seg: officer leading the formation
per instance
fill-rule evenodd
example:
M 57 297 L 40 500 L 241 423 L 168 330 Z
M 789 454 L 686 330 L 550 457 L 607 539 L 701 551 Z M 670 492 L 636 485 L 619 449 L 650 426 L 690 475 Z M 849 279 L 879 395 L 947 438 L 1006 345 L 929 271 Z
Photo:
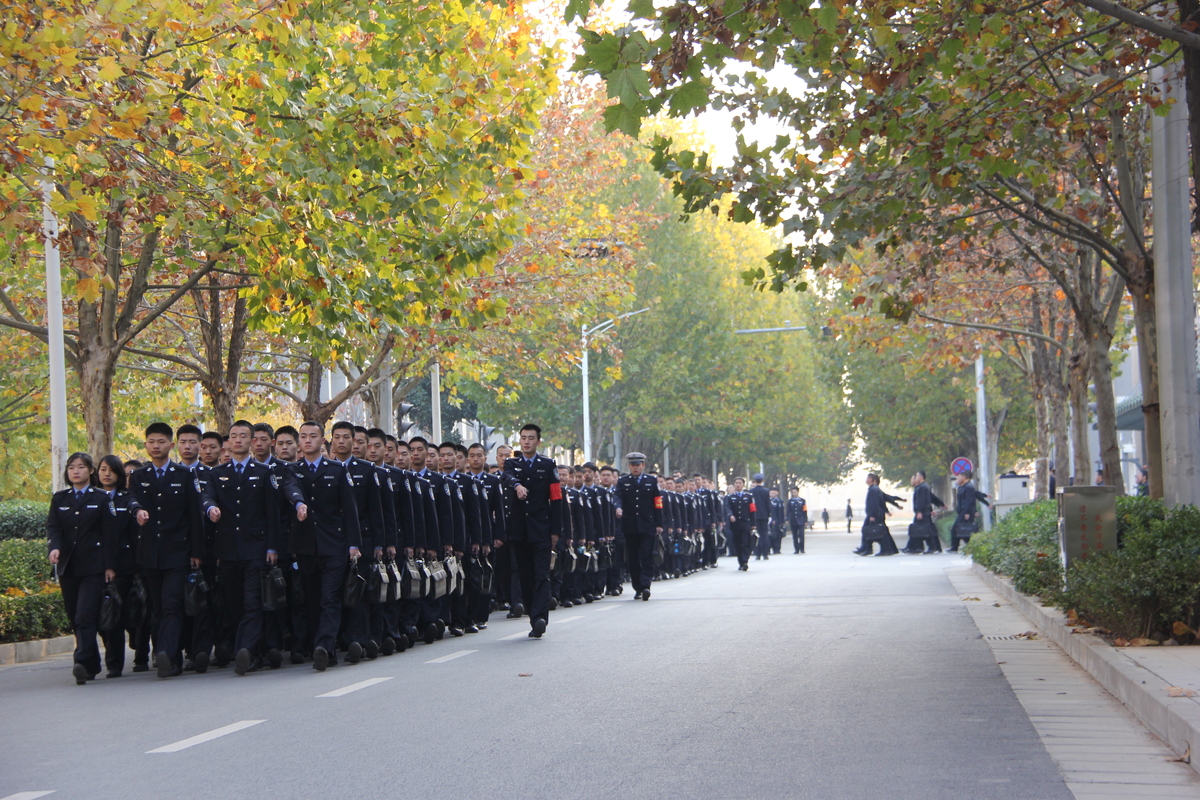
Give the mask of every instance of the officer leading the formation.
M 625 538 L 628 567 L 636 598 L 648 602 L 654 571 L 654 545 L 656 537 L 661 536 L 663 531 L 663 502 L 656 480 L 644 474 L 646 456 L 638 452 L 631 452 L 625 456 L 631 473 L 618 479 L 614 495 L 616 514 Z
M 504 478 L 512 484 L 516 498 L 507 528 L 508 539 L 519 575 L 523 602 L 531 621 L 530 638 L 540 638 L 546 631 L 551 604 L 550 563 L 552 551 L 557 547 L 561 525 L 563 494 L 557 475 L 555 462 L 536 452 L 541 440 L 541 428 L 533 424 L 527 424 L 519 431 L 521 454 L 507 460 L 504 465 Z

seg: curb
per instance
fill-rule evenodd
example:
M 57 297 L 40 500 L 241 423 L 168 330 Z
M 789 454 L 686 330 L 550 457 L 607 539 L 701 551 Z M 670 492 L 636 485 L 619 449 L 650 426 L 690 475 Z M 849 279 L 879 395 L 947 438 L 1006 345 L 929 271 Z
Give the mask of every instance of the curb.
M 974 571 L 995 591 L 1015 606 L 1041 633 L 1054 642 L 1074 661 L 1123 704 L 1154 734 L 1180 756 L 1187 755 L 1193 744 L 1200 748 L 1200 704 L 1188 697 L 1172 698 L 1166 693 L 1169 683 L 1096 636 L 1074 634 L 1059 610 L 1042 606 L 1038 600 L 1015 590 L 1008 579 L 993 573 L 977 564 L 972 564 Z M 1192 769 L 1200 773 L 1200 763 L 1189 759 Z
M 73 635 L 69 635 L 46 639 L 0 644 L 0 665 L 9 665 L 37 661 L 50 656 L 72 653 L 75 648 L 75 639 Z

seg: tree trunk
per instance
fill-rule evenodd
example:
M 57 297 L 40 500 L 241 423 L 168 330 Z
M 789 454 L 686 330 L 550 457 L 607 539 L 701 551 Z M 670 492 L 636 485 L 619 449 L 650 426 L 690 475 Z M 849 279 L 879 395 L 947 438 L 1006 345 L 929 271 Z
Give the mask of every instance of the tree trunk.
M 1069 396 L 1071 436 L 1074 444 L 1073 461 L 1070 474 L 1063 485 L 1090 485 L 1091 469 L 1091 460 L 1088 441 L 1088 394 L 1087 390 L 1089 373 L 1087 347 L 1082 335 L 1077 335 L 1073 352 L 1069 360 L 1068 392 Z
M 1128 286 L 1133 303 L 1135 327 L 1138 343 L 1139 371 L 1142 387 L 1142 406 L 1145 440 L 1145 455 L 1149 476 L 1149 495 L 1160 499 L 1163 495 L 1162 466 L 1162 442 L 1159 397 L 1159 382 L 1157 332 L 1153 270 L 1149 264 L 1142 265 L 1141 260 L 1131 274 L 1135 281 Z
M 98 459 L 113 452 L 114 426 L 114 410 L 112 398 L 112 385 L 116 368 L 116 351 L 101 347 L 82 345 L 76 368 L 80 384 L 81 408 L 86 429 L 88 452 Z
M 1089 340 L 1090 352 L 1089 363 L 1096 401 L 1097 426 L 1099 435 L 1100 456 L 1105 484 L 1116 487 L 1119 495 L 1125 494 L 1125 485 L 1121 469 L 1121 453 L 1116 425 L 1115 400 L 1112 384 L 1112 365 L 1108 353 L 1112 338 L 1101 336 Z

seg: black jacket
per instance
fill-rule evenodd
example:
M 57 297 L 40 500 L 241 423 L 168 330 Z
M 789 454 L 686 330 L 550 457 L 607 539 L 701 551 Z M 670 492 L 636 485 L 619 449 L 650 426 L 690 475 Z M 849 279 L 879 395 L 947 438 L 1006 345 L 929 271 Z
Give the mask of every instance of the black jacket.
M 919 483 L 914 489 L 912 504 L 912 510 L 914 514 L 919 513 L 923 514 L 922 521 L 930 521 L 934 506 L 944 507 L 943 501 L 934 494 L 927 483 Z
M 487 518 L 484 544 L 491 546 L 497 540 L 504 542 L 506 537 L 504 487 L 501 478 L 497 475 L 484 472 L 472 477 L 480 484 L 482 501 L 481 508 Z
M 350 547 L 363 548 L 353 479 L 341 463 L 322 457 L 314 473 L 303 458 L 292 466 L 302 492 L 307 499 L 308 513 L 304 522 L 297 521 L 291 527 L 290 539 L 285 551 L 299 555 L 339 556 L 348 557 Z
M 141 527 L 138 554 L 138 565 L 153 569 L 173 569 L 189 567 L 189 558 L 203 559 L 205 555 L 204 529 L 200 503 L 200 484 L 192 471 L 171 461 L 161 479 L 157 477 L 155 468 L 150 464 L 136 470 L 129 476 L 129 492 L 140 508 L 148 511 L 149 521 Z
M 206 517 L 213 506 L 220 510 L 221 516 L 216 525 L 214 549 L 216 558 L 223 561 L 242 561 L 263 563 L 268 551 L 280 552 L 283 546 L 280 518 L 281 506 L 278 475 L 271 467 L 250 458 L 240 476 L 233 461 L 213 467 L 202 487 L 201 508 Z
M 664 527 L 663 501 L 656 479 L 644 474 L 640 476 L 626 475 L 619 478 L 614 491 L 614 500 L 616 507 L 621 509 L 622 515 L 619 521 L 619 527 L 624 535 L 647 535 L 656 533 L 656 529 Z
M 956 509 L 958 517 L 965 520 L 969 517 L 972 522 L 978 510 L 977 501 L 990 506 L 986 498 L 988 496 L 977 490 L 970 480 L 962 485 L 956 487 Z
M 771 500 L 768 488 L 762 485 L 756 485 L 748 490 L 753 499 L 755 507 L 754 516 L 756 523 L 767 522 L 771 514 Z
M 364 557 L 369 556 L 374 548 L 381 548 L 387 545 L 387 527 L 383 515 L 381 498 L 382 490 L 382 479 L 379 472 L 372 463 L 352 456 L 342 465 L 352 478 Z
M 437 537 L 433 539 L 431 531 L 427 531 L 427 548 L 435 550 L 454 546 L 458 522 L 453 501 L 454 491 L 449 480 L 443 475 L 427 468 L 417 474 L 429 484 L 436 511 L 434 521 L 437 525 Z
M 808 520 L 806 499 L 798 498 L 789 498 L 787 505 L 787 510 L 788 522 L 794 529 L 801 530 L 806 526 Z
M 106 524 L 112 529 L 117 555 L 115 568 L 119 576 L 129 576 L 137 573 L 137 551 L 140 534 L 140 528 L 136 520 L 137 504 L 126 490 L 114 491 L 108 502 L 109 515 Z
M 525 500 L 515 499 L 507 526 L 508 540 L 536 543 L 551 543 L 551 537 L 560 535 L 564 505 L 562 487 L 558 480 L 555 462 L 537 453 L 531 464 L 522 456 L 507 459 L 504 466 L 505 479 L 512 487 L 523 486 L 528 491 Z
M 81 497 L 76 497 L 75 490 L 70 488 L 57 492 L 52 496 L 47 519 L 48 551 L 59 550 L 58 574 L 81 577 L 100 574 L 107 569 L 116 569 L 118 556 L 114 529 L 106 520 L 110 516 L 109 499 L 106 493 L 94 487 L 87 487 Z
M 754 524 L 755 518 L 754 499 L 749 492 L 741 491 L 726 496 L 726 504 L 728 511 L 728 516 L 734 518 L 730 523 L 732 527 L 738 530 L 747 530 Z

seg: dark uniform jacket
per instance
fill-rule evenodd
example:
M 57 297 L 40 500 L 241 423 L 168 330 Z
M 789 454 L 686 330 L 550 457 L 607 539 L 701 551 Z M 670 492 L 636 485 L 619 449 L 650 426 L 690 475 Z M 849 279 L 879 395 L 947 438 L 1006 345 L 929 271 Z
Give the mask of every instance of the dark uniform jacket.
M 201 523 L 203 547 L 203 561 L 207 564 L 212 564 L 216 562 L 215 545 L 215 536 L 216 526 L 202 513 L 202 519 Z M 180 463 L 180 466 L 191 471 L 197 482 L 198 490 L 202 496 L 213 469 L 198 461 L 190 466 Z
M 382 490 L 382 479 L 374 464 L 352 456 L 342 464 L 352 479 L 364 556 L 370 556 L 373 549 L 387 546 L 388 533 L 383 515 L 381 498 Z
M 481 496 L 482 500 L 481 509 L 486 518 L 485 535 L 484 544 L 490 546 L 497 540 L 502 542 L 506 540 L 504 487 L 501 479 L 498 475 L 482 472 L 477 475 L 471 475 L 480 485 Z
M 551 543 L 551 536 L 558 536 L 562 530 L 565 504 L 561 485 L 558 480 L 555 461 L 536 453 L 531 462 L 522 456 L 507 459 L 504 466 L 505 479 L 513 487 L 524 486 L 528 493 L 524 500 L 515 498 L 507 524 L 508 541 L 538 543 Z
M 454 546 L 457 523 L 453 501 L 453 489 L 445 476 L 426 467 L 418 474 L 430 484 L 436 509 L 434 520 L 438 528 L 438 537 L 427 545 L 428 549 L 437 549 Z
M 114 543 L 117 551 L 116 570 L 119 576 L 128 576 L 137 573 L 137 548 L 141 530 L 136 520 L 137 504 L 126 490 L 119 490 L 112 493 L 108 500 L 108 518 L 106 522 L 113 532 Z
M 766 522 L 770 519 L 771 509 L 771 501 L 769 490 L 765 486 L 759 485 L 755 485 L 748 492 L 752 496 L 755 505 L 754 518 L 756 522 Z
M 648 535 L 656 533 L 656 529 L 664 527 L 664 504 L 656 479 L 644 474 L 640 476 L 626 475 L 619 478 L 614 491 L 615 505 L 622 510 L 619 528 L 624 535 Z
M 808 519 L 806 499 L 798 498 L 789 498 L 787 505 L 787 511 L 788 521 L 792 528 L 796 530 L 803 530 L 807 524 Z
M 396 539 L 393 546 L 400 548 L 414 548 L 416 540 L 413 495 L 413 489 L 407 472 L 394 466 L 384 465 L 382 469 L 385 475 L 384 484 L 390 496 L 395 521 Z M 385 507 L 385 517 L 388 512 Z
M 129 478 L 129 492 L 140 508 L 148 511 L 149 519 L 141 529 L 138 553 L 138 565 L 153 569 L 175 569 L 188 567 L 190 558 L 204 559 L 205 555 L 203 516 L 200 507 L 200 485 L 192 470 L 170 461 L 162 478 L 158 478 L 152 463 L 134 471 Z
M 865 514 L 868 521 L 873 517 L 875 523 L 886 523 L 887 503 L 897 504 L 898 498 L 885 494 L 878 485 L 871 485 L 868 489 L 866 501 Z
M 422 520 L 422 532 L 418 534 L 417 540 L 423 549 L 437 551 L 441 549 L 441 524 L 438 518 L 438 506 L 432 483 L 420 473 L 413 472 L 410 477 L 417 492 L 415 499 L 419 497 L 422 508 L 421 516 Z
M 116 569 L 118 556 L 114 529 L 105 520 L 110 516 L 109 498 L 105 492 L 90 486 L 83 491 L 82 496 L 77 498 L 73 487 L 55 493 L 52 497 L 47 519 L 48 551 L 59 550 L 58 574 L 82 577 L 103 573 L 107 569 Z
M 239 476 L 234 461 L 213 467 L 202 490 L 201 509 L 206 516 L 212 507 L 220 508 L 221 516 L 217 523 L 214 546 L 216 558 L 223 561 L 244 561 L 260 563 L 265 561 L 267 551 L 281 552 L 282 544 L 280 519 L 281 503 L 277 473 L 269 466 L 250 458 Z
M 944 507 L 943 501 L 934 494 L 927 483 L 919 483 L 914 489 L 912 504 L 912 510 L 914 514 L 918 513 L 922 514 L 922 521 L 927 521 L 931 520 L 934 506 L 940 507 Z
M 965 519 L 967 515 L 971 516 L 972 522 L 978 511 L 977 501 L 990 506 L 985 494 L 979 492 L 970 480 L 962 485 L 956 487 L 956 510 L 959 517 Z
M 785 505 L 782 498 L 776 497 L 771 500 L 771 521 L 776 527 L 776 529 L 781 529 L 785 521 Z
M 302 492 L 307 499 L 308 513 L 305 520 L 292 525 L 287 551 L 299 555 L 348 557 L 349 547 L 361 548 L 362 544 L 354 482 L 341 463 L 321 457 L 314 474 L 306 460 L 301 460 L 292 465 Z
M 756 512 L 756 505 L 753 497 L 749 492 L 741 491 L 727 495 L 726 502 L 728 513 L 728 517 L 732 517 L 731 526 L 738 530 L 747 530 L 754 524 Z

